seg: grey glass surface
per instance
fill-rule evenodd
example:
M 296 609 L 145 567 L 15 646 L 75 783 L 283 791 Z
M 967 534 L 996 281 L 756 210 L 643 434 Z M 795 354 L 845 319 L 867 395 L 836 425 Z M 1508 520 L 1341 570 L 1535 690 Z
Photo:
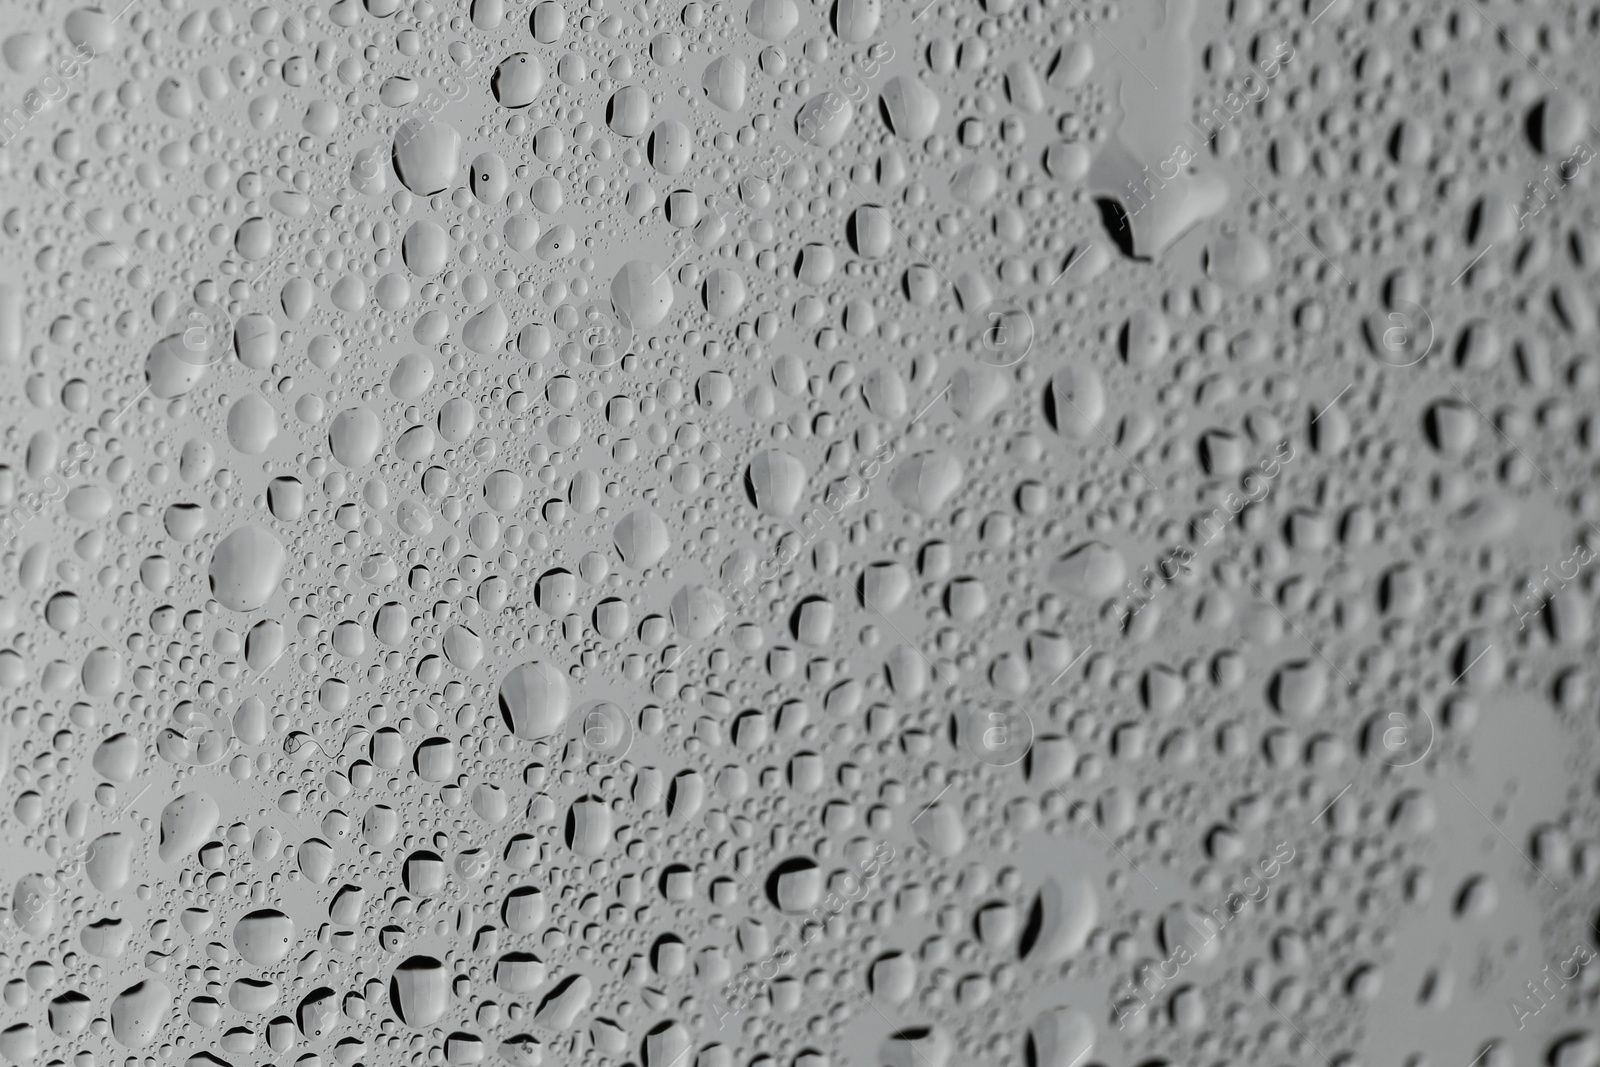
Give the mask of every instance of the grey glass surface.
M 387 1064 L 634 1067 L 1600 1067 L 1600 708 L 1594 675 L 1600 536 L 1600 213 L 1592 169 L 1600 9 L 1588 4 L 1382 0 L 856 0 L 717 3 L 139 0 L 0 2 L 0 1058 L 49 1067 L 383 1067 Z

